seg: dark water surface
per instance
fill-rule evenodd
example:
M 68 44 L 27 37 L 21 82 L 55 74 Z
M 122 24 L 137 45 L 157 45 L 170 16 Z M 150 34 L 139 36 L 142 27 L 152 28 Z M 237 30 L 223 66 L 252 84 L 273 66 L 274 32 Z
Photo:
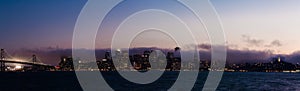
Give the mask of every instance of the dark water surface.
M 0 73 L 0 91 L 82 91 L 80 85 L 74 72 L 20 72 L 18 73 L 9 72 L 5 73 Z M 221 83 L 219 85 L 217 90 L 222 91 L 259 91 L 263 90 L 282 91 L 295 91 L 300 90 L 300 73 L 270 73 L 248 72 L 244 73 L 234 72 L 225 72 L 222 79 Z M 135 90 L 139 91 L 143 90 L 144 91 L 164 91 L 171 87 L 176 80 L 178 72 L 167 72 L 158 80 L 150 84 L 146 85 L 137 84 L 130 82 L 126 80 L 121 77 L 117 76 L 119 74 L 112 72 L 103 72 L 102 74 L 106 79 L 108 83 L 114 90 L 119 91 L 131 91 Z M 201 90 L 207 76 L 207 72 L 200 72 L 198 78 L 196 82 L 193 90 L 196 91 Z

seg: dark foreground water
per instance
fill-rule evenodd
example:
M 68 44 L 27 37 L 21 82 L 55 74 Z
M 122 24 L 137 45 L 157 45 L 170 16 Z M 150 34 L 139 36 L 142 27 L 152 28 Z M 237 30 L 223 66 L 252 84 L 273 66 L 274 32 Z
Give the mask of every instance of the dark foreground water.
M 74 72 L 24 72 L 20 73 L 0 73 L 0 91 L 82 91 L 82 90 Z M 300 73 L 267 73 L 249 72 L 245 73 L 231 72 L 225 72 L 217 90 L 222 91 L 259 91 L 263 90 L 272 91 L 289 91 L 300 90 Z M 148 85 L 142 85 L 131 83 L 111 72 L 102 73 L 107 80 L 106 80 L 111 86 L 114 90 L 121 91 L 143 90 L 144 91 L 163 91 L 168 89 L 176 80 L 177 76 L 177 72 L 167 72 L 157 81 Z M 198 91 L 202 88 L 206 78 L 208 72 L 201 72 L 198 77 L 198 79 L 195 85 L 193 90 Z

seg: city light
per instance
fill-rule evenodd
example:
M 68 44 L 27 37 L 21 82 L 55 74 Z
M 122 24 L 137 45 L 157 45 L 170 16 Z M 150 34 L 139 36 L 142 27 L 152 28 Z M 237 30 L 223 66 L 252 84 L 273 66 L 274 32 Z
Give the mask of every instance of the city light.
M 15 69 L 21 69 L 22 67 L 23 66 L 17 65 L 16 64 Z
M 121 49 L 118 49 L 115 51 L 120 52 L 121 52 Z

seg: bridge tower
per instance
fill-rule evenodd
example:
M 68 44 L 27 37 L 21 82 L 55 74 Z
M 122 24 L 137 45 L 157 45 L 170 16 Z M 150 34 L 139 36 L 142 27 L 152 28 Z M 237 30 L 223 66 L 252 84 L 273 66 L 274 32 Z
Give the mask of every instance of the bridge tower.
M 35 64 L 37 62 L 37 58 L 36 55 L 32 55 L 32 60 L 33 64 Z M 32 71 L 37 71 L 37 66 L 35 65 L 32 65 Z
M 32 55 L 32 62 L 35 64 L 37 62 L 37 58 L 36 55 Z
M 4 63 L 5 57 L 5 53 L 4 49 L 1 49 L 0 52 L 0 71 L 4 72 L 5 70 L 5 61 Z

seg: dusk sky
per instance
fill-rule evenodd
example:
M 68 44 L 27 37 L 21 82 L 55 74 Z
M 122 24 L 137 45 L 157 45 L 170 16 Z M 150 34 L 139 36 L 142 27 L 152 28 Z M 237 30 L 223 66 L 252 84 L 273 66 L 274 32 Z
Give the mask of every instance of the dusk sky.
M 300 30 L 299 32 L 300 26 L 300 11 L 299 0 L 212 0 L 212 4 L 214 5 L 223 25 L 229 48 L 239 50 L 247 50 L 270 51 L 276 54 L 290 54 L 299 50 L 300 42 L 299 38 Z M 87 0 L 71 0 L 73 1 L 65 0 L 1 0 L 0 3 L 0 32 L 0 48 L 4 48 L 10 50 L 16 50 L 24 48 L 27 49 L 31 49 L 53 47 L 57 47 L 66 49 L 70 49 L 72 44 L 72 36 L 77 17 L 79 14 L 86 1 Z M 173 46 L 171 47 L 175 46 L 172 40 L 165 35 L 155 32 L 150 32 L 147 34 L 143 34 L 138 36 L 135 42 L 140 43 L 144 46 L 149 44 L 142 43 L 144 39 L 148 39 L 164 45 Z M 201 40 L 201 43 L 207 44 L 209 40 L 204 37 L 200 36 Z M 152 35 L 156 35 L 159 37 L 152 38 L 146 37 Z M 97 48 L 103 48 L 103 45 L 97 45 Z

